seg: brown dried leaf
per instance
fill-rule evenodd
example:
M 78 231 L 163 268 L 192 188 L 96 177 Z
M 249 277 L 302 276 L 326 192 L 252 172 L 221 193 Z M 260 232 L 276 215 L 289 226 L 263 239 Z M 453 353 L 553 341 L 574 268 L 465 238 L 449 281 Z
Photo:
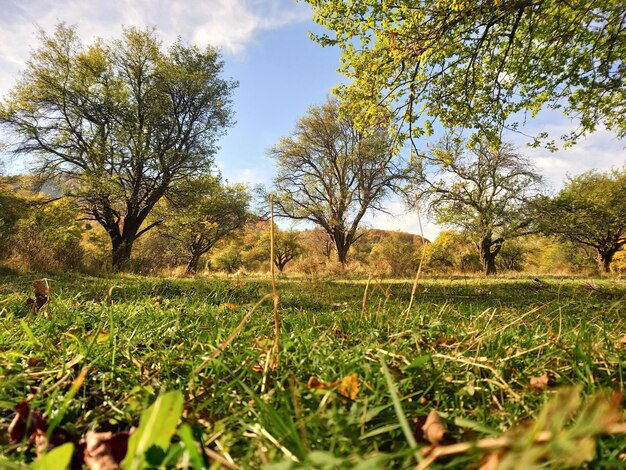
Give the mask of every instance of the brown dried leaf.
M 38 295 L 47 297 L 51 294 L 51 290 L 48 283 L 48 279 L 45 278 L 43 279 L 33 281 L 32 285 L 34 288 L 36 297 Z
M 307 383 L 307 387 L 313 389 L 317 389 L 326 390 L 328 387 L 329 389 L 328 384 L 321 381 L 316 377 L 315 376 L 311 376 L 308 381 Z
M 36 313 L 44 307 L 46 306 L 50 299 L 50 295 L 52 291 L 49 286 L 48 279 L 44 278 L 37 280 L 33 281 L 32 285 L 34 289 L 35 299 L 27 299 L 26 304 L 31 307 L 33 313 Z
M 439 444 L 444 437 L 445 433 L 445 428 L 444 424 L 439 415 L 435 410 L 431 410 L 428 416 L 427 416 L 425 424 L 422 426 L 422 430 L 426 439 L 430 443 L 435 446 Z
M 26 302 L 26 305 L 31 307 L 33 313 L 37 313 L 40 310 L 45 306 L 46 306 L 49 300 L 50 299 L 46 296 L 42 296 L 38 294 L 36 294 L 34 299 L 29 298 Z
M 545 373 L 538 377 L 531 377 L 530 382 L 530 386 L 534 389 L 540 391 L 538 390 L 543 390 L 547 389 L 549 384 L 549 380 L 550 380 L 548 375 L 547 372 L 543 372 Z
M 354 373 L 339 380 L 331 382 L 322 382 L 317 377 L 313 376 L 310 377 L 307 383 L 307 387 L 311 389 L 326 390 L 336 387 L 337 393 L 352 400 L 356 400 L 359 391 L 358 378 L 357 374 Z
M 120 468 L 120 463 L 125 457 L 127 452 L 129 435 L 128 433 L 116 433 L 106 432 L 100 433 L 88 431 L 85 438 L 84 459 L 85 465 L 91 470 L 116 470 Z
M 350 375 L 343 378 L 337 386 L 337 393 L 343 396 L 352 400 L 356 400 L 359 391 L 358 378 L 357 374 L 355 373 Z
M 36 411 L 31 411 L 28 402 L 21 402 L 14 407 L 16 414 L 8 429 L 10 439 L 14 442 L 22 441 L 25 437 L 29 438 L 38 430 L 46 431 L 48 427 L 46 420 Z
M 30 357 L 27 359 L 27 363 L 28 367 L 35 367 L 42 361 L 40 358 L 34 357 Z
M 452 347 L 458 342 L 457 338 L 453 336 L 454 337 L 447 337 L 449 338 L 443 337 L 439 338 L 439 345 L 446 347 Z
M 62 428 L 55 428 L 48 440 L 47 429 L 37 428 L 31 438 L 35 445 L 36 455 L 40 457 L 55 448 L 69 442 L 75 443 L 75 439 L 72 435 Z

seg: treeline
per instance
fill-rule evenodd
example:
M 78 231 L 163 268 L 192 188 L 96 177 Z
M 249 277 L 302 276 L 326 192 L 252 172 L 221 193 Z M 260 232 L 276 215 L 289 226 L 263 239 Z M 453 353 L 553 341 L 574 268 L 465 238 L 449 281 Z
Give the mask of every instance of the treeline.
M 121 39 L 82 44 L 75 29 L 61 23 L 50 36 L 44 33 L 13 90 L 0 101 L 1 147 L 16 157 L 26 156 L 33 171 L 27 176 L 3 178 L 0 202 L 2 256 L 9 265 L 34 270 L 133 270 L 143 272 L 173 270 L 191 273 L 201 270 L 266 271 L 270 244 L 267 226 L 267 201 L 272 193 L 275 215 L 283 220 L 303 221 L 315 231 L 276 231 L 274 262 L 279 271 L 356 271 L 409 276 L 423 259 L 430 271 L 494 273 L 522 269 L 561 272 L 583 272 L 595 265 L 600 272 L 616 271 L 626 239 L 626 168 L 605 173 L 590 172 L 570 178 L 557 196 L 546 195 L 541 176 L 521 151 L 480 125 L 466 131 L 460 123 L 446 128 L 438 141 L 417 143 L 415 139 L 431 136 L 416 129 L 406 135 L 385 106 L 367 106 L 367 117 L 359 113 L 359 97 L 332 98 L 311 108 L 295 122 L 293 131 L 267 150 L 277 169 L 271 188 L 255 190 L 223 181 L 214 169 L 219 140 L 233 123 L 232 94 L 238 83 L 223 77 L 223 62 L 218 50 L 187 45 L 179 41 L 165 49 L 154 30 L 125 29 Z M 366 230 L 362 223 L 366 212 L 386 212 L 389 197 L 400 197 L 408 207 L 428 212 L 434 222 L 455 232 L 444 232 L 423 251 L 421 238 Z
M 194 186 L 191 199 L 187 188 L 178 192 L 176 201 L 162 201 L 154 211 L 164 219 L 137 241 L 129 269 L 136 272 L 158 274 L 179 274 L 199 272 L 246 273 L 266 273 L 269 269 L 270 245 L 269 222 L 254 215 L 249 209 L 250 196 L 245 187 L 224 185 L 216 178 L 209 180 L 205 178 Z M 80 217 L 80 209 L 75 201 L 29 189 L 32 178 L 14 176 L 0 178 L 0 253 L 2 264 L 15 269 L 46 272 L 68 270 L 92 273 L 105 273 L 112 270 L 110 238 L 101 226 Z M 398 276 L 412 276 L 422 260 L 424 271 L 432 275 L 480 273 L 483 269 L 478 250 L 470 234 L 451 230 L 442 231 L 432 242 L 413 234 L 375 229 L 361 229 L 352 245 L 345 265 L 339 261 L 334 243 L 323 229 L 289 230 L 275 227 L 275 265 L 278 271 L 301 274 L 327 274 L 348 272 L 367 275 Z M 595 250 L 553 237 L 534 235 L 505 242 L 498 256 L 497 267 L 500 272 L 517 272 L 571 274 L 593 273 L 597 267 Z M 626 272 L 626 256 L 620 251 L 614 258 L 612 268 L 614 272 Z

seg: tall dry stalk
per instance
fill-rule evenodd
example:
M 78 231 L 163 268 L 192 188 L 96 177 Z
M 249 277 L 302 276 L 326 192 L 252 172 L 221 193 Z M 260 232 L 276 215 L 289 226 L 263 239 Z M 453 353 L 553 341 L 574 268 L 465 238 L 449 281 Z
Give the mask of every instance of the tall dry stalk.
M 279 336 L 280 332 L 280 322 L 278 314 L 278 309 L 279 297 L 276 286 L 276 281 L 274 257 L 275 245 L 274 220 L 274 198 L 272 194 L 269 198 L 270 206 L 270 263 L 272 286 L 274 320 L 275 332 L 273 350 L 274 354 L 273 355 L 272 364 L 277 365 L 279 360 L 280 342 Z
M 372 274 L 370 272 L 365 288 L 363 296 L 361 318 L 363 319 L 365 316 L 367 310 L 367 306 L 369 295 L 368 297 L 369 291 L 368 293 L 370 283 L 372 278 Z
M 411 295 L 409 304 L 405 312 L 407 315 L 410 313 L 414 300 L 415 295 L 417 288 L 426 254 L 426 245 L 420 215 L 419 206 L 417 212 L 418 223 L 420 231 L 420 235 L 422 239 L 422 253 L 416 274 L 412 287 Z

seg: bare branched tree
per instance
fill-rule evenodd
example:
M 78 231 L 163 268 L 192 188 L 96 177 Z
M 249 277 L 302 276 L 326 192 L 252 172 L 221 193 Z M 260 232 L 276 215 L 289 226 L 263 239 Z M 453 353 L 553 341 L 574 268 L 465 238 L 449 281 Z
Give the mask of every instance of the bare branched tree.
M 390 192 L 396 190 L 408 175 L 409 167 L 405 160 L 393 153 L 386 128 L 377 128 L 365 133 L 356 130 L 351 119 L 339 115 L 337 101 L 330 100 L 323 105 L 311 107 L 307 115 L 299 120 L 292 135 L 281 139 L 280 143 L 269 151 L 276 162 L 278 173 L 274 181 L 277 196 L 275 204 L 280 215 L 297 220 L 308 220 L 320 226 L 333 241 L 340 262 L 345 265 L 349 249 L 358 237 L 358 228 L 367 210 L 384 211 L 383 202 Z
M 468 147 L 464 140 L 448 132 L 421 161 L 417 171 L 415 200 L 426 205 L 439 224 L 460 228 L 472 236 L 480 255 L 485 275 L 496 274 L 496 258 L 506 240 L 526 233 L 531 221 L 523 210 L 525 204 L 537 194 L 542 179 L 533 169 L 529 161 L 509 144 L 504 143 L 497 147 L 484 138 L 474 141 Z

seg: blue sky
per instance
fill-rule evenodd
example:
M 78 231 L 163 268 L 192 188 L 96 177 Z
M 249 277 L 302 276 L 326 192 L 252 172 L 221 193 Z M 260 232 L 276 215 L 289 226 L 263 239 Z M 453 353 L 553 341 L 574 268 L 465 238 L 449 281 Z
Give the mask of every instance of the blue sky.
M 40 28 L 50 32 L 60 20 L 77 26 L 80 35 L 86 43 L 98 36 L 103 37 L 119 36 L 122 26 L 155 26 L 164 43 L 172 42 L 178 35 L 188 42 L 203 45 L 209 43 L 221 49 L 226 65 L 226 76 L 238 80 L 240 84 L 234 95 L 235 125 L 220 143 L 221 149 L 216 158 L 217 166 L 229 181 L 270 184 L 274 173 L 273 162 L 266 157 L 266 150 L 282 136 L 290 133 L 298 117 L 304 115 L 311 104 L 320 104 L 342 78 L 336 71 L 340 55 L 338 50 L 322 48 L 309 39 L 308 32 L 316 29 L 309 5 L 288 0 L 58 0 L 0 0 L 0 95 L 4 95 L 12 86 L 29 55 L 29 51 L 37 45 L 36 31 Z M 524 148 L 527 140 L 517 134 L 510 138 L 529 156 L 547 180 L 548 189 L 555 190 L 559 188 L 567 174 L 574 175 L 593 168 L 604 170 L 626 164 L 624 142 L 617 141 L 609 132 L 601 130 L 572 148 L 553 153 L 546 150 Z M 373 227 L 420 233 L 416 214 L 407 213 L 401 201 L 390 200 L 387 207 L 394 215 L 369 215 L 366 222 Z M 527 124 L 523 131 L 528 134 L 536 134 L 545 129 L 557 136 L 575 128 L 575 124 L 554 112 L 546 112 Z M 440 228 L 423 219 L 425 237 L 433 239 Z M 16 162 L 11 166 L 16 169 L 20 164 Z

